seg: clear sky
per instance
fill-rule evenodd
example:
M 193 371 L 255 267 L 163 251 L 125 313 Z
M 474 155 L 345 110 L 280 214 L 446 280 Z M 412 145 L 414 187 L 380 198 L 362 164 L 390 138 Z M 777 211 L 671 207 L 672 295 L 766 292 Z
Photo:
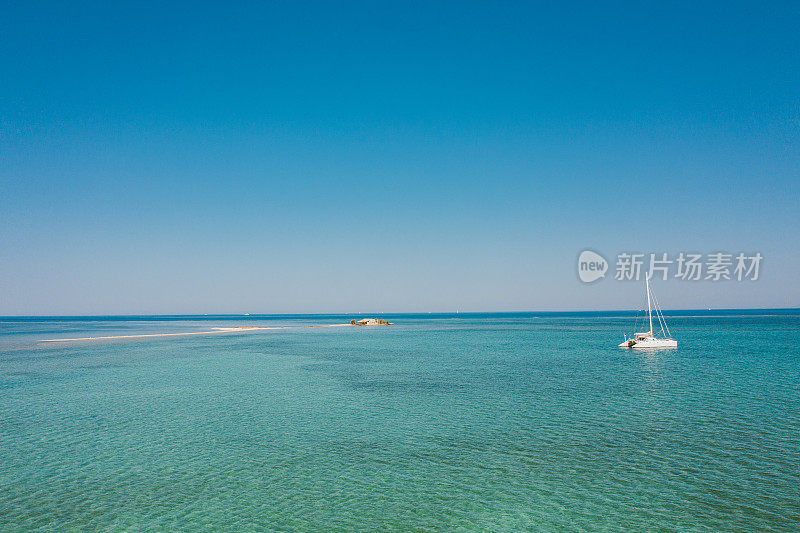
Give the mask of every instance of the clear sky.
M 590 286 L 578 282 L 575 263 L 579 251 L 589 247 L 612 259 L 617 252 L 761 252 L 764 258 L 758 282 L 664 282 L 657 290 L 664 308 L 800 306 L 800 5 L 788 2 L 472 3 L 395 2 L 139 3 L 19 2 L 5 5 L 0 31 L 0 314 L 85 314 L 553 310 L 636 308 L 641 302 L 641 285 L 606 279 Z

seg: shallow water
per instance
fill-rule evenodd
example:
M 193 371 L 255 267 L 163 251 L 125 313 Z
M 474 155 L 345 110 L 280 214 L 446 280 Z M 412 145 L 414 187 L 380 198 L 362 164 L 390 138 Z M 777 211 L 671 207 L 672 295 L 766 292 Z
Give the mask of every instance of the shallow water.
M 800 514 L 800 315 L 784 314 L 776 316 L 668 317 L 679 349 L 647 353 L 616 348 L 624 332 L 632 328 L 632 319 L 601 316 L 462 315 L 458 317 L 392 316 L 397 326 L 366 328 L 303 328 L 205 336 L 43 345 L 35 341 L 45 338 L 203 330 L 226 325 L 300 325 L 341 322 L 341 317 L 217 317 L 134 320 L 5 320 L 0 327 L 0 529 L 164 530 L 168 529 L 287 530 L 502 530 L 539 529 L 798 530 Z

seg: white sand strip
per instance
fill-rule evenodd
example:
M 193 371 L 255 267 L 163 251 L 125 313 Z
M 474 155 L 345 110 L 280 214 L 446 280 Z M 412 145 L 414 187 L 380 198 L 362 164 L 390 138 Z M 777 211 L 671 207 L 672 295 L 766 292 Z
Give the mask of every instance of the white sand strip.
M 254 326 L 238 326 L 236 327 L 216 327 L 209 331 L 178 333 L 145 334 L 131 335 L 107 336 L 79 338 L 61 339 L 47 339 L 39 341 L 41 342 L 67 342 L 96 340 L 123 339 L 178 336 L 203 335 L 222 333 L 243 333 L 252 331 L 271 330 L 276 330 L 293 328 L 297 328 L 302 326 L 260 327 Z M 353 324 L 347 323 L 341 324 L 319 325 L 309 325 L 303 327 L 339 327 L 350 326 Z
M 82 341 L 93 340 L 116 339 L 142 338 L 153 337 L 181 336 L 198 335 L 204 335 L 222 333 L 230 333 L 245 332 L 261 330 L 271 330 L 286 329 L 287 325 L 283 327 L 248 327 L 216 328 L 212 331 L 177 333 L 145 334 L 131 335 L 109 336 L 64 339 L 48 339 L 40 341 L 42 342 L 59 342 Z

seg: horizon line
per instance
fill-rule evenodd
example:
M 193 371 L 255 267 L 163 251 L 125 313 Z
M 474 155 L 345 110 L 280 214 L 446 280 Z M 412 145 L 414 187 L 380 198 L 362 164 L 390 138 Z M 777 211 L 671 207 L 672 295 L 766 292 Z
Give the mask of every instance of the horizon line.
M 596 313 L 629 312 L 641 311 L 643 308 L 628 308 L 626 309 L 553 310 L 517 310 L 495 311 L 388 311 L 344 312 L 313 312 L 251 313 L 206 313 L 184 314 L 167 313 L 145 314 L 47 314 L 25 315 L 0 315 L 0 319 L 12 318 L 93 318 L 108 317 L 112 318 L 135 317 L 251 317 L 278 316 L 319 316 L 342 315 L 453 315 L 496 314 L 524 314 L 547 313 L 559 314 L 578 313 Z M 706 312 L 751 311 L 796 311 L 800 314 L 800 307 L 763 307 L 743 308 L 685 308 L 665 309 L 661 312 Z

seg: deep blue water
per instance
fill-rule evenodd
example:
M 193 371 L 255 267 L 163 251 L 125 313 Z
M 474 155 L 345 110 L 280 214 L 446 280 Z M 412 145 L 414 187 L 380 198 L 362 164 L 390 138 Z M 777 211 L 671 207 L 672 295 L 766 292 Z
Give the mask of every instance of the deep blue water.
M 388 315 L 395 327 L 295 328 L 236 334 L 45 344 L 41 339 L 203 330 L 227 325 L 304 325 L 346 322 L 347 315 L 0 318 L 0 530 L 143 530 L 200 529 L 245 530 L 597 530 L 799 530 L 800 497 L 800 314 L 791 311 L 677 312 L 668 320 L 679 349 L 644 353 L 615 347 L 634 324 L 629 313 Z

